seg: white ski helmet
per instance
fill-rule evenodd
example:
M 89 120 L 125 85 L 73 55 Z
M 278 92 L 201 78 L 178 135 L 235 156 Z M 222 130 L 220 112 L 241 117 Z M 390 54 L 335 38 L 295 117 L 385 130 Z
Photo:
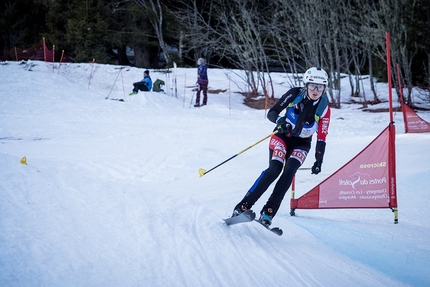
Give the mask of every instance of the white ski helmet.
M 303 82 L 305 86 L 309 83 L 311 83 L 322 84 L 326 86 L 328 85 L 328 75 L 325 70 L 319 67 L 312 67 L 305 72 L 303 76 Z

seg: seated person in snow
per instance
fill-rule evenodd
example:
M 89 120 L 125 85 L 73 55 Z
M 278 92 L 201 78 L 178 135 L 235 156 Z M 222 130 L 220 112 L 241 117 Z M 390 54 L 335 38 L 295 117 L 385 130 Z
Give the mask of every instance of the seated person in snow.
M 147 70 L 145 70 L 143 74 L 144 76 L 144 78 L 139 82 L 137 82 L 133 83 L 134 89 L 133 87 L 133 92 L 132 92 L 128 95 L 133 95 L 137 94 L 139 90 L 144 91 L 150 91 L 152 87 L 152 81 L 149 75 L 149 71 Z

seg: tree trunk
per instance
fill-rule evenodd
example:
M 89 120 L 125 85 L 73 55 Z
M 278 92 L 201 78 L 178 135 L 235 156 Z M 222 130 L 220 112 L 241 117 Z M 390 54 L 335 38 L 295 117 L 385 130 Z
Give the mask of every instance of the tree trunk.
M 136 67 L 151 67 L 151 63 L 149 57 L 150 54 L 146 48 L 146 46 L 140 46 L 134 48 L 134 53 L 135 57 L 134 64 Z
M 373 104 L 377 104 L 381 102 L 378 97 L 375 88 L 375 86 L 373 74 L 373 63 L 372 52 L 369 50 L 367 54 L 368 54 L 368 58 L 369 74 L 369 78 L 371 90 L 373 94 Z
M 126 47 L 120 47 L 122 48 L 118 48 L 117 56 L 118 58 L 118 64 L 121 65 L 127 65 L 127 66 L 131 65 L 130 61 L 128 59 L 126 52 Z

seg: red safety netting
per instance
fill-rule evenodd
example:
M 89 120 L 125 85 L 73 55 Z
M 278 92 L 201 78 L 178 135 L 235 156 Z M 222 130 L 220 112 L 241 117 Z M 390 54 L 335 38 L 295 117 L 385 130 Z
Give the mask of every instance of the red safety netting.
M 30 48 L 20 49 L 22 48 L 15 48 L 8 50 L 2 51 L 1 58 L 2 56 L 2 61 L 10 60 L 14 61 L 27 60 L 38 60 L 43 61 L 44 59 L 44 55 L 43 44 L 42 42 Z
M 53 46 L 53 49 L 48 49 L 48 48 L 43 38 L 41 42 L 32 47 L 23 49 L 15 47 L 15 48 L 8 50 L 1 51 L 0 55 L 1 61 L 8 61 L 35 60 L 50 62 L 71 62 L 69 58 L 62 52 L 61 56 L 55 55 L 55 51 Z

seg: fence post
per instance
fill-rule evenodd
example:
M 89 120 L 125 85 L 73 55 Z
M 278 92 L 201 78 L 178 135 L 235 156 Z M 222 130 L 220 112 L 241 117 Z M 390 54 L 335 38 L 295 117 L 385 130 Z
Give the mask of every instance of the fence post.
M 88 89 L 89 89 L 92 76 L 93 68 L 95 60 L 96 59 L 93 59 L 92 64 L 90 76 L 89 81 Z

